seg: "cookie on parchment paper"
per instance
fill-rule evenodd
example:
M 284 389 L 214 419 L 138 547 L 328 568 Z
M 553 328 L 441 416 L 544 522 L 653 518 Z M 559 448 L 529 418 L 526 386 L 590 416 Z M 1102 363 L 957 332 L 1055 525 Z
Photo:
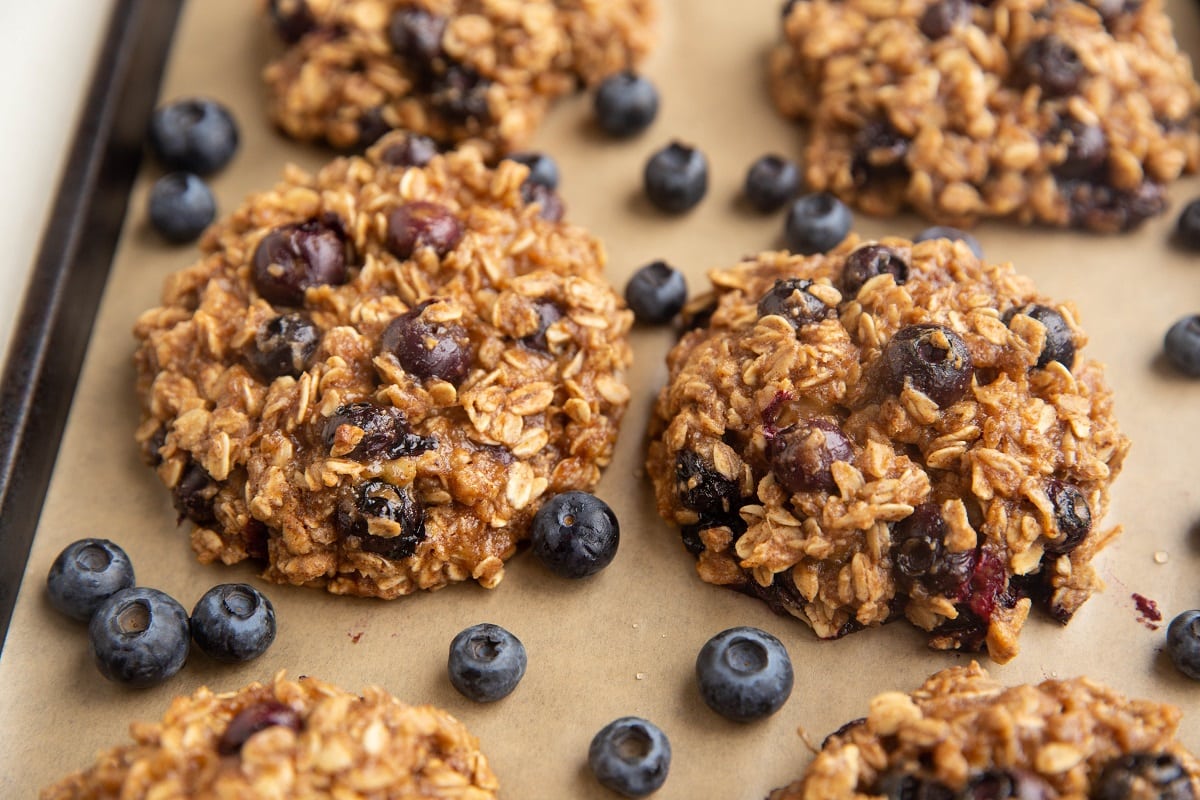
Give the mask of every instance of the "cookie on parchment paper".
M 390 598 L 470 579 L 493 588 L 543 500 L 562 491 L 592 489 L 611 457 L 620 419 L 630 397 L 623 375 L 632 358 L 626 336 L 633 317 L 602 275 L 606 256 L 599 240 L 563 220 L 557 196 L 525 181 L 529 168 L 507 159 L 491 170 L 473 148 L 434 157 L 423 166 L 407 164 L 415 150 L 408 136 L 393 132 L 362 157 L 337 158 L 312 176 L 290 167 L 276 188 L 256 195 L 204 235 L 201 261 L 166 280 L 161 306 L 143 313 L 135 326 L 137 381 L 143 419 L 137 434 L 144 455 L 170 490 L 180 517 L 195 523 L 190 542 L 201 562 L 257 560 L 271 581 L 326 587 L 330 592 Z
M 800 780 L 771 794 L 768 800 L 864 800 L 868 797 L 919 798 L 934 800 L 1093 798 L 1100 800 L 1193 800 L 1200 795 L 1200 764 L 1175 738 L 1181 711 L 1172 706 L 1130 697 L 1085 677 L 1006 687 L 988 676 L 976 663 L 937 672 L 913 693 L 885 692 L 872 699 L 867 716 L 848 723 L 827 738 Z
M 714 291 L 694 299 L 685 310 L 691 326 L 668 355 L 669 378 L 654 407 L 647 464 L 662 517 L 677 526 L 703 580 L 743 591 L 809 623 L 820 638 L 833 638 L 902 616 L 926 631 L 935 649 L 982 650 L 999 663 L 1016 656 L 1019 632 L 1034 604 L 1064 623 L 1100 585 L 1091 560 L 1119 531 L 1102 525 L 1110 491 L 1130 443 L 1118 429 L 1101 366 L 1082 353 L 1086 339 L 1073 303 L 1049 301 L 1009 264 L 982 263 L 963 242 L 939 239 L 916 243 L 894 237 L 870 243 L 852 236 L 825 256 L 766 253 L 709 273 Z
M 1166 184 L 1200 166 L 1200 94 L 1188 56 L 1179 50 L 1161 0 L 997 0 L 985 4 L 963 0 L 794 0 L 785 6 L 782 40 L 769 61 L 773 98 L 782 114 L 807 121 L 805 181 L 815 190 L 828 190 L 870 214 L 891 214 L 908 207 L 939 223 L 964 226 L 986 217 L 1110 232 L 1129 229 L 1166 209 Z
M 233 692 L 216 693 L 206 687 L 173 701 L 160 722 L 135 722 L 129 726 L 132 742 L 101 753 L 94 764 L 41 790 L 41 800 L 99 800 L 106 798 L 197 797 L 412 798 L 416 800 L 490 800 L 497 796 L 498 783 L 474 736 L 455 718 L 434 706 L 409 706 L 378 687 L 367 687 L 360 696 L 307 676 L 291 681 L 281 672 L 268 684 L 254 683 Z
M 268 0 L 267 15 L 288 49 L 264 70 L 271 119 L 288 135 L 301 140 L 323 140 L 337 148 L 363 148 L 391 128 L 427 135 L 446 147 L 471 141 L 491 158 L 527 143 L 550 105 L 558 98 L 582 86 L 593 86 L 612 73 L 632 68 L 651 49 L 657 0 Z

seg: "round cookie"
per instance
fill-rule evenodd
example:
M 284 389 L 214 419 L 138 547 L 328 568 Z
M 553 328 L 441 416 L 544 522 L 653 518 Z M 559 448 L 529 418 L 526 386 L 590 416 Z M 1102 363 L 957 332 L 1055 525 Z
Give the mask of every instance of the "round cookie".
M 937 672 L 913 693 L 887 692 L 872 698 L 867 717 L 852 721 L 827 738 L 800 780 L 769 795 L 769 800 L 865 800 L 869 797 L 943 799 L 1020 798 L 1030 800 L 1065 798 L 1192 800 L 1200 795 L 1200 763 L 1174 738 L 1181 712 L 1172 706 L 1127 697 L 1085 677 L 1004 688 L 974 663 Z
M 771 92 L 781 113 L 808 121 L 805 180 L 814 190 L 828 190 L 868 213 L 886 215 L 910 207 L 935 222 L 966 227 L 984 216 L 1109 232 L 1129 229 L 1166 208 L 1165 184 L 1200 165 L 1200 93 L 1187 56 L 1179 51 L 1161 0 L 1000 0 L 984 3 L 955 0 L 793 0 L 784 7 L 783 38 L 770 59 Z
M 1110 483 L 1120 468 L 1129 443 L 1117 428 L 1101 367 L 1078 354 L 1086 341 L 1071 303 L 1052 304 L 1008 264 L 981 263 L 964 243 L 941 238 L 915 244 L 897 237 L 862 243 L 853 235 L 827 255 L 760 254 L 731 268 L 709 272 L 715 291 L 693 300 L 685 311 L 692 325 L 668 356 L 669 378 L 654 407 L 647 464 L 662 517 L 679 526 L 702 579 L 762 598 L 776 610 L 806 620 L 821 638 L 834 638 L 902 615 L 927 632 L 935 649 L 983 650 L 999 663 L 1016 655 L 1018 634 L 1034 602 L 1064 623 L 1099 585 L 1090 561 L 1119 531 L 1101 528 Z
M 421 800 L 486 800 L 497 797 L 498 783 L 474 736 L 456 719 L 436 706 L 407 706 L 379 687 L 367 687 L 360 696 L 307 676 L 293 682 L 280 672 L 269 685 L 254 683 L 231 693 L 215 693 L 204 686 L 189 697 L 176 697 L 159 723 L 132 723 L 130 731 L 133 742 L 101 753 L 93 766 L 68 776 L 41 791 L 41 800 L 81 800 L 85 798 L 211 797 L 287 797 L 322 798 L 369 797 Z
M 633 317 L 603 277 L 603 246 L 586 231 L 556 219 L 563 209 L 553 193 L 529 191 L 527 166 L 506 159 L 490 170 L 472 148 L 435 157 L 424 167 L 390 163 L 410 151 L 406 135 L 393 133 L 362 157 L 335 159 L 313 177 L 290 167 L 281 185 L 255 196 L 204 235 L 201 261 L 166 280 L 161 307 L 144 312 L 135 326 L 137 383 L 144 418 L 136 434 L 145 456 L 171 491 L 180 516 L 195 522 L 191 543 L 201 562 L 259 560 L 272 581 L 321 586 L 335 593 L 391 598 L 469 578 L 493 588 L 543 500 L 562 491 L 592 489 L 609 460 L 629 393 L 623 374 L 632 359 L 626 336 Z
M 271 118 L 289 136 L 303 140 L 324 140 L 338 148 L 360 148 L 372 143 L 386 130 L 397 128 L 430 136 L 444 146 L 472 142 L 490 157 L 509 152 L 528 141 L 551 102 L 581 86 L 593 85 L 612 73 L 632 67 L 651 47 L 656 0 L 388 0 L 268 0 L 267 11 L 276 33 L 288 44 L 286 51 L 264 69 Z

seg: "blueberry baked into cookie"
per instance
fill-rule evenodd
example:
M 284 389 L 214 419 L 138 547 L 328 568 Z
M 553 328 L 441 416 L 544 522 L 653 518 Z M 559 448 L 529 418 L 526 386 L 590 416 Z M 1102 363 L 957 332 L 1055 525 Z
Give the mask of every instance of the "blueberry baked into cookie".
M 1200 165 L 1200 93 L 1187 56 L 1179 50 L 1161 0 L 998 0 L 982 3 L 965 0 L 793 0 L 784 5 L 783 39 L 770 58 L 772 94 L 781 113 L 808 122 L 805 179 L 813 190 L 828 190 L 868 213 L 888 215 L 908 207 L 937 222 L 962 226 L 987 217 L 1112 232 L 1129 229 L 1166 209 L 1165 184 Z
M 768 252 L 709 274 L 714 290 L 691 301 L 683 313 L 690 327 L 668 355 L 669 376 L 653 410 L 647 464 L 662 517 L 678 526 L 703 581 L 740 590 L 808 623 L 820 638 L 834 638 L 902 616 L 927 632 L 934 649 L 986 650 L 993 660 L 1004 663 L 1018 652 L 1017 636 L 1034 604 L 1065 623 L 1100 584 L 1090 562 L 1119 530 L 1102 528 L 1110 483 L 1121 467 L 1129 442 L 1118 430 L 1100 365 L 1083 357 L 1084 337 L 1073 304 L 1050 302 L 1008 264 L 982 263 L 962 241 L 859 240 L 853 235 L 826 256 Z
M 429 136 L 445 146 L 472 141 L 491 157 L 510 151 L 528 141 L 551 102 L 581 86 L 593 86 L 611 74 L 633 67 L 651 48 L 655 0 L 345 0 L 267 0 L 266 9 L 275 31 L 288 46 L 285 52 L 265 68 L 264 77 L 270 96 L 269 115 L 287 135 L 303 140 L 324 140 L 337 148 L 361 148 L 374 142 L 384 131 L 396 128 Z
M 852 721 L 828 737 L 800 780 L 771 794 L 768 800 L 864 800 L 869 797 L 957 800 L 1089 798 L 1093 800 L 1194 800 L 1200 796 L 1200 763 L 1174 738 L 1181 714 L 1176 707 L 1127 697 L 1086 677 L 1045 681 L 1037 685 L 1001 686 L 974 663 L 937 672 L 913 693 L 887 692 L 873 698 L 866 717 Z
M 497 796 L 498 783 L 474 736 L 455 718 L 435 706 L 408 706 L 378 687 L 367 687 L 360 696 L 310 677 L 291 680 L 281 673 L 269 684 L 254 683 L 231 693 L 215 693 L 204 686 L 188 697 L 175 698 L 160 722 L 131 724 L 131 742 L 101 753 L 93 766 L 66 777 L 41 791 L 41 800 L 94 800 L 172 797 L 404 798 L 414 800 L 489 800 Z
M 528 167 L 507 159 L 491 170 L 473 148 L 427 158 L 406 134 L 390 133 L 363 157 L 337 158 L 312 176 L 290 167 L 278 187 L 257 195 L 205 234 L 201 261 L 166 280 L 161 306 L 145 312 L 135 325 L 137 381 L 143 419 L 137 434 L 144 455 L 170 490 L 180 518 L 196 523 L 190 541 L 201 562 L 258 560 L 271 581 L 327 587 L 330 592 L 390 598 L 469 579 L 493 588 L 544 499 L 563 491 L 591 489 L 611 456 L 620 418 L 630 397 L 623 375 L 632 357 L 626 338 L 633 317 L 603 277 L 604 250 L 596 238 L 559 219 L 563 209 L 554 194 L 528 192 Z

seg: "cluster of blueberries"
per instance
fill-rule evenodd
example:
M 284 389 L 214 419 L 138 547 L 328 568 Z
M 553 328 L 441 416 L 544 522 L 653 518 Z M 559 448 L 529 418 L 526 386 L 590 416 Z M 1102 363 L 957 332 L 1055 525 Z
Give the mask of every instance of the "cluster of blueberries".
M 157 589 L 136 586 L 132 562 L 122 548 L 107 539 L 87 538 L 68 545 L 54 560 L 47 578 L 47 596 L 54 609 L 87 625 L 94 662 L 107 679 L 135 688 L 157 686 L 176 674 L 186 662 L 192 641 L 208 656 L 222 662 L 244 662 L 256 658 L 269 648 L 276 636 L 275 612 L 269 598 L 248 584 L 221 584 L 207 591 L 196 604 L 190 616 L 176 599 Z

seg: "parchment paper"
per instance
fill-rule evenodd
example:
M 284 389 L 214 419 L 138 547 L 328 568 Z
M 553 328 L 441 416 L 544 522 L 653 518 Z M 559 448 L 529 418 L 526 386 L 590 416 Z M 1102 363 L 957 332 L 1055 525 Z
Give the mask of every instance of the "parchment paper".
M 160 718 L 171 698 L 205 684 L 225 691 L 283 670 L 327 679 L 351 690 L 378 683 L 408 702 L 429 702 L 448 708 L 478 735 L 508 798 L 610 798 L 585 767 L 587 746 L 594 732 L 616 717 L 635 713 L 657 722 L 671 738 L 675 759 L 660 798 L 759 798 L 797 776 L 811 756 L 797 730 L 804 729 L 815 743 L 846 720 L 863 715 L 870 696 L 885 689 L 910 690 L 932 672 L 971 657 L 926 650 L 922 634 L 903 622 L 822 643 L 800 622 L 776 616 L 754 600 L 700 583 L 676 532 L 658 519 L 643 471 L 644 430 L 674 334 L 665 328 L 634 331 L 633 397 L 614 461 L 597 490 L 620 517 L 622 541 L 615 563 L 592 579 L 573 583 L 552 577 L 526 553 L 511 561 L 505 581 L 491 592 L 469 584 L 388 603 L 263 584 L 250 568 L 203 567 L 195 563 L 166 491 L 136 455 L 131 326 L 139 312 L 156 304 L 164 276 L 194 260 L 193 248 L 167 246 L 146 227 L 145 195 L 158 170 L 151 164 L 138 182 L 0 665 L 0 797 L 32 797 L 40 786 L 91 762 L 97 750 L 126 740 L 129 721 Z M 1181 204 L 1200 193 L 1200 179 L 1172 186 L 1173 209 L 1135 234 L 1118 237 L 985 225 L 976 231 L 990 259 L 1014 261 L 1049 296 L 1075 299 L 1092 340 L 1084 354 L 1107 362 L 1119 420 L 1134 443 L 1107 521 L 1124 523 L 1127 532 L 1098 559 L 1108 589 L 1088 602 L 1066 629 L 1035 614 L 1023 634 L 1021 656 L 992 673 L 1010 684 L 1086 673 L 1132 695 L 1172 702 L 1184 707 L 1183 741 L 1200 752 L 1200 685 L 1178 675 L 1163 652 L 1166 620 L 1200 604 L 1199 500 L 1200 383 L 1176 377 L 1160 361 L 1162 334 L 1177 317 L 1200 309 L 1200 257 L 1170 249 L 1167 238 Z M 554 109 L 534 144 L 559 160 L 569 217 L 605 239 L 615 286 L 650 259 L 665 258 L 685 271 L 693 292 L 706 288 L 705 271 L 779 244 L 783 216 L 755 217 L 736 200 L 747 165 L 768 150 L 799 158 L 802 133 L 775 115 L 766 96 L 763 58 L 778 32 L 779 0 L 663 0 L 659 48 L 644 67 L 663 92 L 661 116 L 649 131 L 631 142 L 608 141 L 593 130 L 588 96 L 571 98 Z M 136 692 L 108 683 L 91 664 L 85 628 L 54 613 L 42 597 L 46 572 L 62 546 L 85 535 L 112 538 L 132 556 L 140 584 L 163 589 L 189 608 L 215 583 L 249 580 L 265 590 L 277 606 L 279 639 L 261 659 L 236 668 L 215 663 L 195 651 L 183 671 L 161 687 Z M 258 73 L 272 44 L 247 0 L 206 0 L 186 5 L 162 96 L 209 95 L 230 105 L 241 125 L 242 147 L 233 164 L 211 182 L 223 212 L 276 181 L 287 160 L 315 170 L 330 153 L 285 141 L 265 121 Z M 734 624 L 756 624 L 783 639 L 798 674 L 794 693 L 779 714 L 746 726 L 726 721 L 705 708 L 695 687 L 694 658 L 707 637 Z M 459 629 L 484 620 L 508 627 L 528 646 L 529 672 L 513 695 L 493 705 L 475 705 L 456 694 L 445 676 L 446 648 Z M 678 219 L 657 214 L 641 197 L 641 169 L 649 154 L 675 137 L 700 145 L 711 159 L 710 193 L 695 211 Z M 1200 5 L 1172 0 L 1171 8 L 1184 49 L 1200 53 Z M 857 216 L 857 227 L 867 235 L 912 234 L 925 225 L 913 216 L 881 221 Z M 1165 624 L 1153 631 L 1134 606 L 1134 592 L 1158 602 Z

